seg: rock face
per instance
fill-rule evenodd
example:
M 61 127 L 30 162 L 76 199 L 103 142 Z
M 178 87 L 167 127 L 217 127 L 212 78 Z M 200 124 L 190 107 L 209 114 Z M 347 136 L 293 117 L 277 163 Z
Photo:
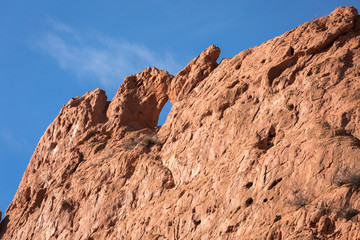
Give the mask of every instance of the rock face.
M 353 7 L 340 7 L 328 16 L 304 24 L 272 40 L 240 53 L 231 59 L 225 59 L 218 65 L 219 48 L 212 45 L 174 77 L 164 71 L 149 68 L 136 75 L 127 77 L 112 101 L 108 102 L 104 91 L 98 89 L 71 100 L 45 132 L 32 157 L 16 194 L 0 226 L 0 239 L 245 239 L 360 239 L 359 211 L 360 207 L 360 102 L 360 18 Z M 174 104 L 164 126 L 155 128 L 160 110 L 168 99 Z
M 135 125 L 141 128 L 148 128 L 153 129 L 157 124 L 159 115 L 163 107 L 168 100 L 168 83 L 172 80 L 173 76 L 162 70 L 148 68 L 136 75 L 130 76 L 126 78 L 109 106 L 107 113 L 108 118 L 112 121 L 113 125 L 122 126 L 130 124 Z

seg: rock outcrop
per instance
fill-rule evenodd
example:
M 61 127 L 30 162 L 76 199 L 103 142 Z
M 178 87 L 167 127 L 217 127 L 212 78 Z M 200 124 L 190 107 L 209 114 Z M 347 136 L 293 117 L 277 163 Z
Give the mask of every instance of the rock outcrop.
M 131 124 L 140 128 L 148 128 L 153 129 L 157 124 L 159 115 L 163 107 L 168 100 L 168 85 L 173 78 L 173 76 L 162 70 L 148 68 L 136 75 L 130 76 L 126 78 L 110 104 L 107 113 L 107 115 L 113 125 L 122 126 Z
M 304 24 L 274 39 L 242 52 L 230 59 L 224 59 L 217 65 L 220 49 L 212 45 L 202 53 L 174 77 L 164 71 L 148 68 L 139 74 L 127 77 L 112 101 L 108 102 L 104 91 L 98 89 L 69 101 L 43 135 L 32 157 L 15 196 L 0 226 L 0 239 L 27 239 L 355 239 L 360 238 L 360 192 L 360 35 L 360 18 L 355 8 L 341 6 L 328 16 Z M 164 125 L 156 128 L 159 114 L 168 99 L 174 104 Z

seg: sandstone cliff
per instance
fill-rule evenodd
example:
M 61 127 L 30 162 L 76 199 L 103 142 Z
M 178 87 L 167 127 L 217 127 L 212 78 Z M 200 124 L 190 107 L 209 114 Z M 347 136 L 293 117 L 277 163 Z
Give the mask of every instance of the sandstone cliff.
M 328 16 L 304 24 L 274 39 L 242 52 L 230 59 L 224 59 L 218 64 L 219 48 L 210 46 L 174 77 L 164 71 L 148 68 L 139 74 L 127 77 L 112 101 L 108 102 L 104 91 L 97 89 L 69 101 L 43 135 L 32 157 L 15 196 L 0 226 L 0 239 L 27 239 L 360 239 L 360 194 L 358 190 L 360 183 L 360 21 L 356 8 L 340 7 Z M 155 129 L 159 113 L 169 98 L 173 107 L 164 125 Z

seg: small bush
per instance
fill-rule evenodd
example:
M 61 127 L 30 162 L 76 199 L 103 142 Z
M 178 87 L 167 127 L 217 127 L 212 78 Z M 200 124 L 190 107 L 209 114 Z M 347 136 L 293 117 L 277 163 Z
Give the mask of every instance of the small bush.
M 145 137 L 143 140 L 143 144 L 148 147 L 149 147 L 156 144 L 157 142 L 157 141 L 150 137 Z
M 340 187 L 341 186 L 346 185 L 347 187 L 354 188 L 360 188 L 360 173 L 354 170 L 355 169 L 351 169 L 348 167 L 344 167 L 346 168 L 340 169 L 338 170 L 333 177 L 332 180 L 333 183 Z
M 342 218 L 347 220 L 345 221 L 347 221 L 351 220 L 354 216 L 358 215 L 360 212 L 359 210 L 355 209 L 350 206 L 344 207 L 346 206 L 341 206 L 343 207 L 334 207 L 330 209 L 330 211 L 335 213 L 338 218 Z
M 310 203 L 310 199 L 301 192 L 297 192 L 299 193 L 294 194 L 292 199 L 287 201 L 289 204 L 296 207 L 296 211 L 297 210 L 304 207 Z
M 126 150 L 131 150 L 135 148 L 135 147 L 140 141 L 139 139 L 131 138 L 124 144 L 123 148 Z
M 292 197 L 287 201 L 289 205 L 294 206 L 296 209 L 297 210 L 304 207 L 309 204 L 311 203 L 311 201 L 309 195 L 310 194 L 305 194 L 305 192 L 299 188 L 297 184 L 294 184 L 292 191 Z

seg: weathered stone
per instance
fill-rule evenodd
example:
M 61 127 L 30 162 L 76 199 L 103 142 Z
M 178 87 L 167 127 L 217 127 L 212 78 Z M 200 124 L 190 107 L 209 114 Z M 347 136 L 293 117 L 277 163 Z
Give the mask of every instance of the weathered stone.
M 179 100 L 183 99 L 185 97 L 204 79 L 218 66 L 217 62 L 216 62 L 220 54 L 220 49 L 214 45 L 212 45 L 202 52 L 199 56 L 194 59 L 182 70 L 177 74 L 170 84 L 169 95 L 170 101 L 174 104 Z
M 154 128 L 157 124 L 160 112 L 168 99 L 167 90 L 168 92 L 168 84 L 171 80 L 174 77 L 165 71 L 154 68 L 147 68 L 141 73 L 127 77 L 118 91 L 110 105 L 107 114 L 108 118 L 116 125 L 121 125 L 121 126 L 130 124 L 135 125 L 141 128 Z
M 0 239 L 234 239 L 360 239 L 360 194 L 357 190 L 359 182 L 360 140 L 360 18 L 353 7 L 340 7 L 328 16 L 309 22 L 261 45 L 242 52 L 232 58 L 216 63 L 220 50 L 211 45 L 174 78 L 165 71 L 148 68 L 141 73 L 126 78 L 111 103 L 107 102 L 105 93 L 98 89 L 70 101 L 63 109 L 41 138 L 13 200 L 0 227 Z M 164 125 L 155 129 L 160 110 L 168 99 L 174 104 Z

